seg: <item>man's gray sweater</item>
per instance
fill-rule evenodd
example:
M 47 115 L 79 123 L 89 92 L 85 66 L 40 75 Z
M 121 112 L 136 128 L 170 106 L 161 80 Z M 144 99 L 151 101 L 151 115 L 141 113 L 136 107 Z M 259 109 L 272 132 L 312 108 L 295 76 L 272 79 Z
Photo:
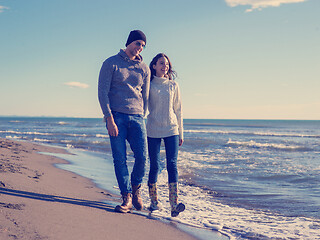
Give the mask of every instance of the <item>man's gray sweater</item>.
M 126 53 L 121 49 L 119 53 L 105 60 L 100 71 L 98 87 L 98 96 L 101 108 L 105 118 L 106 118 L 112 115 L 111 111 L 121 112 L 127 114 L 136 114 L 145 115 L 147 108 L 149 95 L 150 79 L 150 71 L 147 65 L 142 61 L 142 57 L 140 55 L 133 60 L 130 60 Z

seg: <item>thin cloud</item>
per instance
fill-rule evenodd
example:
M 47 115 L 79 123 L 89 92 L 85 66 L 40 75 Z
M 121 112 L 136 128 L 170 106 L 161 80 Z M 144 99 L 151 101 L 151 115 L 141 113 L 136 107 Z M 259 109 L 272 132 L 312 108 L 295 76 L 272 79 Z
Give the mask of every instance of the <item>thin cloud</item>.
M 0 13 L 4 11 L 5 9 L 9 9 L 9 8 L 4 6 L 0 6 Z
M 247 8 L 246 12 L 251 12 L 254 10 L 262 10 L 263 8 L 272 7 L 278 7 L 282 4 L 298 3 L 302 2 L 306 2 L 308 0 L 225 0 L 228 6 L 233 7 L 235 7 L 241 5 L 248 5 L 252 7 L 248 9 Z
M 84 83 L 76 82 L 67 82 L 63 84 L 71 87 L 73 87 L 85 89 L 89 87 L 89 85 Z

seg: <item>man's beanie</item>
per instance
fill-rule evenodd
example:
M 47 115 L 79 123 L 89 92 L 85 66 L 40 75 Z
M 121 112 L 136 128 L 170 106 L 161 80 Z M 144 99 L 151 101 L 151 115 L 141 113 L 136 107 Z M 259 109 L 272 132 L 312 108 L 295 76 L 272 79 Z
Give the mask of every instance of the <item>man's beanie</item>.
M 142 31 L 138 30 L 135 30 L 131 31 L 129 35 L 125 46 L 127 47 L 130 44 L 134 41 L 139 40 L 143 40 L 146 44 L 146 37 L 144 33 Z

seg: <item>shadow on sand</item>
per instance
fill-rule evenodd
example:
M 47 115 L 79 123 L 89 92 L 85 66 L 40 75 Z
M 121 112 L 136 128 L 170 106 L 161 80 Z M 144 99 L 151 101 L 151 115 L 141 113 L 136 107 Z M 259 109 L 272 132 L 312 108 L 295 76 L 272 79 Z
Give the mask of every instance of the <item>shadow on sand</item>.
M 43 201 L 53 202 L 57 202 L 83 206 L 100 209 L 110 212 L 114 212 L 115 202 L 110 201 L 110 204 L 98 201 L 93 201 L 66 197 L 53 195 L 43 194 L 18 190 L 4 188 L 0 186 L 0 194 L 10 195 L 13 196 L 32 199 Z M 188 226 L 188 224 L 184 224 L 169 218 L 165 218 L 155 215 L 151 214 L 146 211 L 132 211 L 132 215 L 133 214 L 139 215 L 148 218 L 152 220 L 159 220 L 193 236 L 198 239 L 205 240 L 211 239 L 220 240 L 228 240 L 229 238 L 225 236 L 218 232 L 205 230 L 194 226 Z M 15 207 L 11 204 L 7 205 L 3 205 L 2 207 L 6 207 L 13 208 L 17 209 L 21 207 L 20 205 Z M 0 205 L 1 208 L 1 202 Z
M 2 194 L 20 197 L 44 201 L 53 202 L 57 202 L 70 204 L 83 206 L 100 209 L 105 210 L 110 212 L 114 212 L 114 207 L 102 202 L 79 199 L 53 195 L 43 194 L 36 193 L 18 190 L 4 188 L 0 188 L 0 194 Z

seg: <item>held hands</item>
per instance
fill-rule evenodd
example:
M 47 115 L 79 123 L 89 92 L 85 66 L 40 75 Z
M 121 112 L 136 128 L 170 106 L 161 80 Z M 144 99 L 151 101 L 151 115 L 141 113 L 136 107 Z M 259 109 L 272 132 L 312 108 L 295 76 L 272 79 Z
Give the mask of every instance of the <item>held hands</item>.
M 118 128 L 114 121 L 113 116 L 111 116 L 107 118 L 107 125 L 108 133 L 110 136 L 114 136 L 114 137 L 118 136 L 119 130 L 118 132 Z

